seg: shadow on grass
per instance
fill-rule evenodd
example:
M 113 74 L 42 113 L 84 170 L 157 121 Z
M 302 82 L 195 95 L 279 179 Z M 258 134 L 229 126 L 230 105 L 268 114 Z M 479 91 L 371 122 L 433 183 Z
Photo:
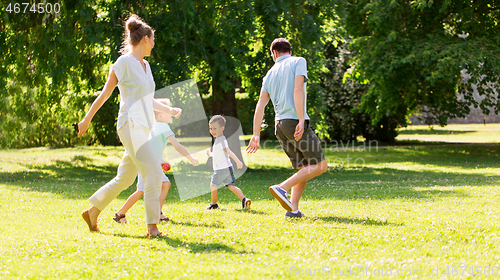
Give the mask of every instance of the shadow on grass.
M 184 222 L 170 221 L 169 223 L 173 225 L 187 226 L 194 227 L 198 227 L 215 228 L 220 228 L 218 229 L 224 228 L 224 227 L 218 224 L 196 224 L 189 222 Z
M 315 220 L 321 220 L 328 223 L 334 222 L 332 223 L 353 224 L 358 224 L 370 226 L 403 226 L 403 224 L 401 223 L 390 223 L 386 221 L 380 221 L 369 218 L 361 219 L 357 218 L 343 217 L 328 216 L 325 216 L 321 217 L 316 217 L 312 219 Z
M 367 164 L 374 164 L 378 168 L 347 169 L 336 171 L 329 171 L 319 177 L 309 181 L 303 198 L 317 200 L 333 199 L 352 200 L 405 198 L 410 199 L 433 199 L 441 197 L 463 197 L 468 195 L 456 186 L 488 186 L 497 185 L 500 177 L 476 173 L 467 175 L 465 171 L 474 169 L 480 164 L 480 168 L 499 168 L 500 145 L 496 146 L 465 146 L 389 148 L 380 148 L 378 152 L 353 152 L 365 157 Z M 117 166 L 111 165 L 102 166 L 96 165 L 86 156 L 76 155 L 70 160 L 57 160 L 46 164 L 18 163 L 29 169 L 15 172 L 0 172 L 0 181 L 6 186 L 19 187 L 25 191 L 50 192 L 69 199 L 86 199 L 116 175 Z M 274 199 L 269 193 L 268 187 L 284 180 L 293 174 L 296 170 L 285 168 L 260 169 L 254 168 L 236 180 L 238 185 L 248 197 L 255 201 Z M 414 161 L 423 165 L 430 164 L 438 170 L 405 170 L 384 167 L 386 163 L 394 164 Z M 180 202 L 176 189 L 176 181 L 172 180 L 172 187 L 167 198 L 169 202 Z M 122 192 L 118 198 L 126 198 L 136 189 L 134 184 L 127 190 Z M 221 191 L 221 201 L 233 201 L 234 195 Z M 328 157 L 345 155 L 345 152 L 327 152 Z M 247 213 L 264 216 L 265 212 L 252 210 Z M 451 171 L 464 170 L 464 173 L 440 171 L 439 168 L 447 168 Z M 436 186 L 440 188 L 431 189 Z M 208 194 L 203 199 L 208 198 Z
M 466 196 L 465 192 L 456 189 L 456 185 L 480 186 L 497 185 L 498 178 L 479 174 L 471 174 L 467 175 L 452 173 L 408 171 L 389 168 L 365 168 L 361 170 L 329 171 L 319 177 L 309 181 L 302 198 L 319 200 L 330 199 L 342 199 L 353 200 L 370 198 L 371 199 L 382 199 L 403 198 L 414 199 L 433 198 L 449 196 L 461 197 Z M 82 199 L 90 197 L 94 192 L 115 176 L 115 168 L 109 168 L 105 170 L 91 170 L 79 167 L 75 167 L 57 171 L 60 176 L 49 176 L 41 171 L 24 171 L 13 173 L 0 173 L 0 178 L 6 186 L 20 187 L 25 191 L 48 192 L 60 195 L 68 199 Z M 275 199 L 269 194 L 268 186 L 284 180 L 291 175 L 294 171 L 274 170 L 254 170 L 249 174 L 244 174 L 240 179 L 240 186 L 246 195 L 254 201 Z M 168 203 L 180 201 L 175 184 L 172 180 L 172 186 L 167 199 Z M 133 183 L 129 188 L 121 193 L 118 198 L 125 199 L 136 189 Z M 234 201 L 228 191 L 228 194 L 222 197 L 221 202 Z M 258 210 L 254 209 L 245 212 L 257 215 L 262 215 L 266 213 Z M 438 185 L 441 189 L 429 189 Z M 220 211 L 234 210 L 224 208 Z M 454 189 L 442 189 L 447 187 L 453 187 Z M 233 211 L 242 211 L 240 208 Z
M 11 173 L 12 172 L 0 172 L 0 179 L 6 182 L 16 182 L 28 180 L 51 179 L 57 181 L 67 181 L 82 182 L 90 180 L 109 180 L 115 176 L 117 171 L 117 166 L 110 165 L 106 166 L 101 166 L 90 164 L 79 165 L 81 164 L 66 161 L 56 160 L 53 164 L 49 165 L 29 164 L 30 163 L 22 164 L 31 171 L 24 170 Z
M 250 210 L 242 209 L 235 209 L 237 210 L 233 210 L 240 213 L 245 213 L 259 215 L 263 215 L 267 214 L 267 212 L 251 209 Z
M 421 199 L 433 200 L 445 197 L 467 197 L 468 193 L 456 186 L 464 185 L 464 180 L 467 186 L 480 186 L 497 185 L 496 177 L 491 177 L 481 174 L 465 175 L 453 173 L 425 172 L 402 170 L 388 168 L 374 169 L 364 168 L 363 170 L 329 171 L 318 177 L 309 181 L 304 193 L 301 199 L 322 201 L 329 200 L 360 200 L 373 199 L 377 200 L 396 199 L 423 200 Z M 244 189 L 246 195 L 254 200 L 275 200 L 269 193 L 267 186 L 286 179 L 290 174 L 267 170 L 257 171 L 253 170 L 251 176 L 246 174 L 241 179 L 247 182 L 251 179 L 253 187 Z
M 331 150 L 324 152 L 329 163 L 335 165 L 346 165 L 349 158 L 349 165 L 359 165 L 363 166 L 373 164 L 379 165 L 386 164 L 409 163 L 407 162 L 417 163 L 421 165 L 431 165 L 442 168 L 448 168 L 475 169 L 479 164 L 481 168 L 499 168 L 500 164 L 498 158 L 500 155 L 500 144 L 484 145 L 452 145 L 426 146 L 384 147 L 373 148 L 370 150 L 358 151 L 350 149 L 345 150 Z
M 102 233 L 106 235 L 110 235 L 123 238 L 130 238 L 148 240 L 156 240 L 165 244 L 173 248 L 184 248 L 185 251 L 193 254 L 200 253 L 215 253 L 219 252 L 223 253 L 240 254 L 246 254 L 249 252 L 242 250 L 238 250 L 234 248 L 221 243 L 195 242 L 187 242 L 183 240 L 176 238 L 167 237 L 157 238 L 150 238 L 146 236 L 140 236 L 125 234 L 116 234 Z M 153 246 L 147 246 L 151 249 L 159 251 L 164 250 Z

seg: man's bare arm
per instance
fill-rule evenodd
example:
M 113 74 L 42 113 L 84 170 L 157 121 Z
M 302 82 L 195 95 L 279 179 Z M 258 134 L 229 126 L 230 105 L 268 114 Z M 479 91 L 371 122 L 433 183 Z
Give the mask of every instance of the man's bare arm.
M 249 153 L 255 153 L 260 146 L 260 132 L 263 119 L 264 115 L 264 110 L 270 99 L 270 96 L 268 92 L 262 91 L 259 97 L 258 103 L 257 103 L 254 115 L 253 126 L 253 135 L 246 150 Z
M 304 81 L 305 77 L 302 75 L 295 76 L 294 91 L 294 101 L 295 107 L 299 121 L 298 125 L 296 127 L 294 135 L 295 140 L 298 141 L 301 139 L 304 132 L 304 125 L 305 119 L 304 114 L 305 102 Z

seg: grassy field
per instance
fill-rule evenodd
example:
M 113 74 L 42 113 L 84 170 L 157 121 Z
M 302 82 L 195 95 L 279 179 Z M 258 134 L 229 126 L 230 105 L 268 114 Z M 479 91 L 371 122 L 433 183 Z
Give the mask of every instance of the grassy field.
M 122 148 L 84 147 L 57 149 L 0 150 L 0 278 L 131 279 L 157 278 L 166 279 L 254 279 L 277 278 L 285 279 L 306 278 L 357 278 L 369 276 L 431 278 L 469 277 L 480 274 L 499 275 L 500 257 L 499 239 L 500 163 L 500 146 L 434 146 L 351 149 L 325 149 L 330 168 L 322 177 L 310 181 L 300 206 L 307 216 L 302 219 L 285 219 L 284 211 L 268 192 L 268 187 L 288 177 L 292 172 L 283 152 L 275 149 L 260 150 L 247 158 L 251 169 L 236 183 L 253 202 L 251 211 L 242 211 L 236 197 L 225 188 L 219 194 L 220 210 L 208 212 L 209 194 L 181 202 L 174 186 L 167 198 L 166 214 L 174 220 L 159 227 L 170 236 L 164 239 L 145 239 L 145 215 L 142 201 L 129 211 L 127 224 L 117 224 L 110 218 L 135 189 L 134 185 L 125 191 L 101 213 L 99 233 L 90 233 L 79 214 L 91 205 L 87 199 L 97 189 L 115 175 L 118 162 L 123 153 Z
M 453 125 L 448 125 L 444 127 L 437 126 L 417 125 L 411 125 L 405 128 L 399 129 L 399 134 L 396 140 L 408 140 L 431 141 L 454 142 L 458 143 L 462 142 L 467 143 L 500 143 L 500 124 L 455 124 Z

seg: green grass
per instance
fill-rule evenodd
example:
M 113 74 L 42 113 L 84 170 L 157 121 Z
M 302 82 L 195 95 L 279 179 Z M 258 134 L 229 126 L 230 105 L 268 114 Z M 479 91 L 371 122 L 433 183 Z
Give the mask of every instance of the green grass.
M 124 225 L 113 222 L 111 216 L 134 190 L 134 185 L 125 191 L 103 211 L 100 217 L 100 233 L 90 233 L 79 214 L 89 206 L 88 197 L 116 174 L 116 168 L 123 153 L 123 148 L 83 147 L 51 150 L 47 149 L 9 150 L 0 151 L 0 278 L 130 279 L 159 278 L 196 279 L 200 278 L 231 279 L 296 278 L 300 274 L 322 273 L 331 278 L 347 269 L 363 268 L 394 273 L 410 272 L 428 279 L 430 270 L 445 279 L 447 270 L 464 278 L 471 268 L 500 266 L 499 230 L 500 172 L 500 146 L 464 146 L 457 145 L 381 148 L 368 150 L 332 149 L 325 150 L 331 170 L 310 182 L 304 194 L 301 207 L 308 217 L 298 220 L 284 219 L 284 211 L 268 192 L 268 187 L 293 174 L 283 152 L 275 149 L 259 150 L 257 154 L 248 156 L 250 170 L 236 183 L 253 202 L 251 211 L 242 211 L 235 195 L 226 189 L 220 190 L 219 199 L 222 210 L 209 212 L 204 210 L 209 202 L 209 194 L 181 202 L 174 185 L 167 199 L 166 214 L 175 220 L 159 227 L 170 236 L 164 239 L 145 239 L 145 215 L 142 201 L 132 208 L 127 216 L 129 223 Z M 347 278 L 357 278 L 351 274 Z
M 479 143 L 500 143 L 500 124 L 455 124 L 453 125 L 448 125 L 444 127 L 434 126 L 430 127 L 426 125 L 411 125 L 405 128 L 398 129 L 399 134 L 396 139 L 399 140 L 410 140 L 431 141 L 456 142 Z

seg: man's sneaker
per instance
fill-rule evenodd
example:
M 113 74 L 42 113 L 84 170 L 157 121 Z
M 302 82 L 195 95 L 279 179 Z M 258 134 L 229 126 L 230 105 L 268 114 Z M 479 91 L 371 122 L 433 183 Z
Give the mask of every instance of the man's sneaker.
M 245 198 L 243 198 L 242 203 L 242 209 L 248 209 L 246 210 L 250 209 L 251 203 L 252 202 L 249 198 L 248 200 L 245 196 Z
M 210 204 L 210 206 L 206 209 L 209 210 L 214 210 L 219 208 L 218 204 Z
M 278 185 L 274 185 L 269 188 L 270 193 L 279 201 L 282 207 L 288 211 L 293 211 L 291 202 L 287 199 L 286 194 L 287 194 L 285 190 L 284 190 L 280 187 Z
M 293 212 L 288 211 L 285 213 L 285 217 L 292 218 L 301 218 L 305 216 L 305 214 L 303 212 L 299 210 L 297 214 L 291 213 Z

